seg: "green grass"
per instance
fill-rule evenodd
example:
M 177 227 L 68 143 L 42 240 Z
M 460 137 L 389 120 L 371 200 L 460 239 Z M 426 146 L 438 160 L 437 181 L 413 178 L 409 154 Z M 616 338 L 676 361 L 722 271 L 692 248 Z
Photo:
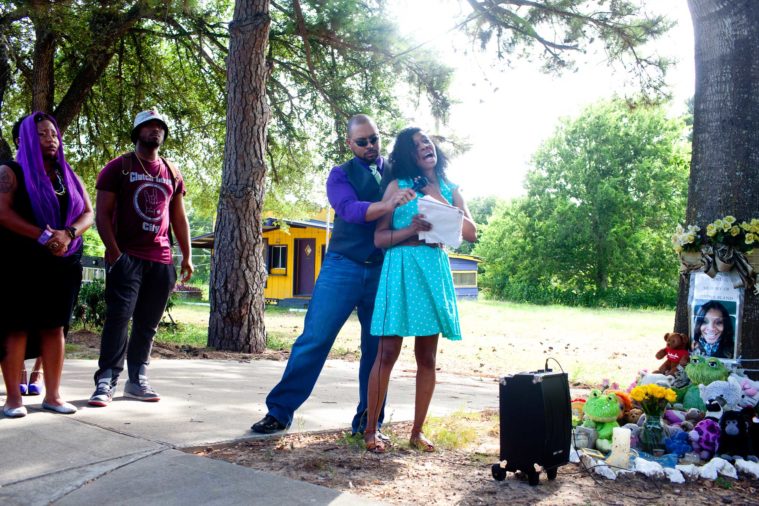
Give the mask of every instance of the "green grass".
M 290 350 L 296 338 L 283 332 L 274 332 L 267 332 L 266 339 L 266 348 L 277 351 L 283 351 Z
M 660 363 L 653 355 L 664 345 L 663 334 L 672 330 L 675 312 L 670 310 L 608 309 L 538 305 L 488 300 L 476 301 L 459 301 L 459 309 L 463 340 L 455 342 L 440 338 L 437 362 L 440 371 L 496 377 L 523 371 L 541 369 L 549 357 L 556 359 L 573 383 L 597 385 L 605 378 L 625 386 L 634 380 L 638 370 L 657 368 Z M 172 309 L 172 317 L 181 324 L 178 330 L 161 329 L 159 340 L 205 347 L 209 307 L 179 303 Z M 264 314 L 269 349 L 288 350 L 303 328 L 304 313 L 268 305 Z M 337 337 L 330 357 L 354 360 L 360 348 L 360 325 L 354 313 Z M 396 368 L 414 368 L 415 364 L 413 349 L 414 339 L 407 337 Z M 557 363 L 549 360 L 549 367 L 558 369 Z
M 156 342 L 169 343 L 177 345 L 187 345 L 195 347 L 206 347 L 208 336 L 207 326 L 203 326 L 190 323 L 183 323 L 179 322 L 175 325 L 160 325 L 155 338 Z
M 467 413 L 463 411 L 457 411 L 445 417 L 429 417 L 426 421 L 423 428 L 423 433 L 438 447 L 444 449 L 459 449 L 467 446 L 475 442 L 478 438 L 478 422 L 482 421 L 481 413 Z

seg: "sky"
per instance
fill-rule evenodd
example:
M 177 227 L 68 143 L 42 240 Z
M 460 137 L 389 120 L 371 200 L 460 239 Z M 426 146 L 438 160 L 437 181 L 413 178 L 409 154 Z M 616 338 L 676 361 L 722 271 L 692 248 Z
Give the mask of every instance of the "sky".
M 423 111 L 409 108 L 406 120 L 433 133 L 465 139 L 470 145 L 469 151 L 453 159 L 449 172 L 450 180 L 460 185 L 468 199 L 490 195 L 508 199 L 524 194 L 523 183 L 532 155 L 542 143 L 552 135 L 562 117 L 576 117 L 584 107 L 603 99 L 630 93 L 629 78 L 621 69 L 614 72 L 601 54 L 589 54 L 584 62 L 579 63 L 577 71 L 557 77 L 540 73 L 537 64 L 518 62 L 510 67 L 497 60 L 493 52 L 472 51 L 470 43 L 457 32 L 450 32 L 462 10 L 469 12 L 460 0 L 391 0 L 389 4 L 402 31 L 440 54 L 447 64 L 455 67 L 455 76 L 450 91 L 453 98 L 459 102 L 452 107 L 448 125 L 436 125 L 431 116 Z M 693 32 L 686 0 L 647 0 L 647 11 L 665 15 L 678 24 L 652 46 L 658 54 L 678 61 L 667 72 L 667 83 L 673 96 L 672 115 L 685 112 L 686 102 L 694 93 Z

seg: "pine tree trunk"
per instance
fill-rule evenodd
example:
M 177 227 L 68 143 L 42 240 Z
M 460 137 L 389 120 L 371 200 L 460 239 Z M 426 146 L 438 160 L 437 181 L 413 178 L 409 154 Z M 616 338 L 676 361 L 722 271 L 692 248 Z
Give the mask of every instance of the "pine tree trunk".
M 3 107 L 5 94 L 10 83 L 11 70 L 9 62 L 9 57 L 6 44 L 2 41 L 0 41 L 0 112 L 4 111 Z M 13 153 L 10 147 L 10 143 L 14 141 L 11 138 L 10 142 L 6 141 L 0 132 L 0 161 L 8 160 L 12 157 Z
M 33 11 L 33 21 L 35 32 L 32 75 L 32 96 L 31 111 L 42 111 L 48 113 L 53 113 L 55 84 L 54 77 L 55 73 L 54 61 L 57 37 L 51 29 L 53 22 L 51 18 L 49 2 L 36 0 L 31 2 L 31 7 Z
M 215 243 L 210 284 L 211 309 L 208 344 L 218 349 L 254 353 L 262 352 L 265 348 L 264 303 L 264 289 L 267 275 L 262 253 L 263 241 L 261 224 L 264 196 L 266 168 L 265 162 L 266 128 L 269 113 L 265 90 L 268 71 L 265 58 L 270 25 L 269 0 L 236 0 L 233 20 L 230 25 L 230 43 L 227 67 L 227 91 L 228 95 L 226 144 L 215 234 Z
M 759 2 L 751 0 L 688 0 L 694 26 L 696 82 L 694 104 L 693 149 L 686 221 L 703 227 L 717 218 L 730 214 L 741 220 L 759 217 L 759 58 Z M 759 358 L 759 298 L 746 290 L 744 312 L 742 322 L 740 355 L 744 358 Z M 676 331 L 688 332 L 687 310 L 688 280 L 681 280 L 675 324 Z M 747 368 L 759 369 L 759 363 L 748 364 Z

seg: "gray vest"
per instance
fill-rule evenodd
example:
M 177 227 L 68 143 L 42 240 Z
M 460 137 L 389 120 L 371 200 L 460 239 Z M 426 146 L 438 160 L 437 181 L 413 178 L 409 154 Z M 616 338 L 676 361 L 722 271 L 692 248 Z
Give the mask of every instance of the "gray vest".
M 374 238 L 375 222 L 363 224 L 350 223 L 335 214 L 334 226 L 329 244 L 329 251 L 337 253 L 359 263 L 371 262 L 382 263 L 382 251 L 374 247 Z M 360 201 L 377 202 L 381 200 L 382 196 L 380 188 L 373 175 L 354 158 L 339 167 L 346 175 L 351 185 L 354 189 Z

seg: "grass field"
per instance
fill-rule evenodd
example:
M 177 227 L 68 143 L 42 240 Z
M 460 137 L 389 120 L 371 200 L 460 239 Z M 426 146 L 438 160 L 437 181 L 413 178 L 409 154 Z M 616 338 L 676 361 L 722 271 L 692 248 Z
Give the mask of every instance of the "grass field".
M 500 376 L 528 370 L 542 369 L 547 358 L 556 359 L 573 382 L 596 384 L 605 378 L 626 387 L 634 378 L 638 370 L 659 367 L 654 355 L 664 345 L 663 334 L 672 330 L 674 311 L 660 310 L 594 309 L 507 303 L 496 301 L 460 301 L 459 306 L 463 341 L 454 342 L 440 338 L 438 364 L 440 371 L 471 375 Z M 270 347 L 287 348 L 302 330 L 305 312 L 290 312 L 275 308 L 266 312 L 265 321 Z M 172 316 L 193 333 L 192 341 L 201 346 L 205 344 L 205 336 L 202 330 L 208 323 L 208 307 L 179 304 L 172 311 Z M 350 319 L 338 337 L 332 355 L 350 359 L 358 356 L 360 328 L 355 314 Z M 409 338 L 399 360 L 399 366 L 405 369 L 414 369 L 413 340 Z M 174 340 L 163 331 L 159 339 Z M 556 369 L 556 363 L 551 361 L 548 366 Z

